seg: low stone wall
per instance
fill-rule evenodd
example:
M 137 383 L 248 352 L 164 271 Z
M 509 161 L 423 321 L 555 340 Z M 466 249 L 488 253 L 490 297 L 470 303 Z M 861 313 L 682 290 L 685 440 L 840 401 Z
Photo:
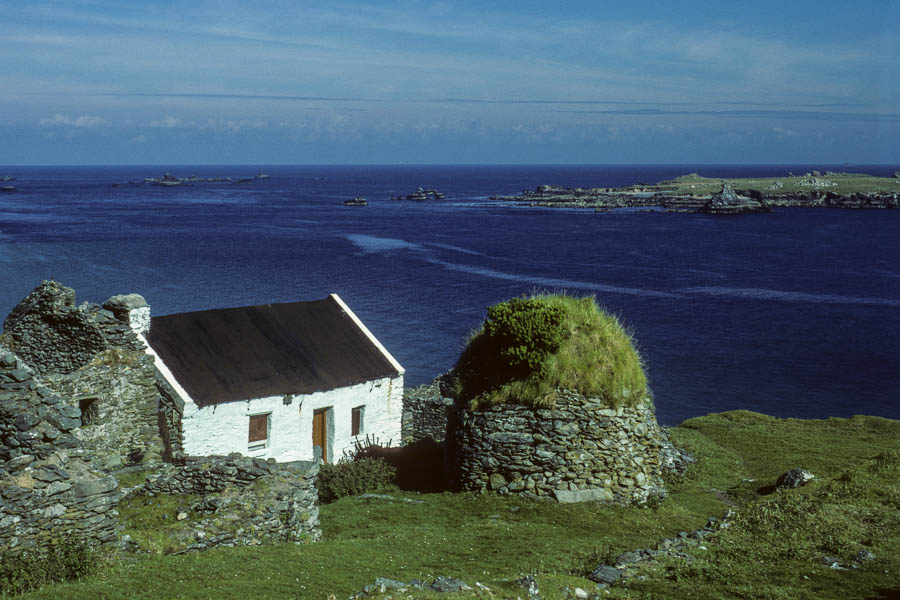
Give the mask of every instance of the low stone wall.
M 316 483 L 319 467 L 313 462 L 292 462 L 278 463 L 271 459 L 248 458 L 236 453 L 228 456 L 186 457 L 182 465 L 166 465 L 161 472 L 148 477 L 147 483 L 129 492 L 129 497 L 143 495 L 180 494 L 201 496 L 170 517 L 186 522 L 179 544 L 182 550 L 198 550 L 218 546 L 255 545 L 275 541 L 310 542 L 321 538 Z
M 402 430 L 401 439 L 404 444 L 414 443 L 423 440 L 432 440 L 441 444 L 446 439 L 448 419 L 453 407 L 454 402 L 444 376 L 440 376 L 428 384 L 405 389 L 403 397 Z
M 551 498 L 560 502 L 601 501 L 627 505 L 644 503 L 651 497 L 666 494 L 661 475 L 660 454 L 663 442 L 649 401 L 636 408 L 607 409 L 599 400 L 585 398 L 575 393 L 561 391 L 555 409 L 535 409 L 513 405 L 505 405 L 482 411 L 460 409 L 454 426 L 451 453 L 461 488 L 476 491 L 493 490 L 499 493 Z
M 113 543 L 116 539 L 118 491 L 116 479 L 94 468 L 91 461 L 92 453 L 84 448 L 77 435 L 81 423 L 79 410 L 68 405 L 40 381 L 26 363 L 0 344 L 0 472 L 0 547 L 15 552 L 37 546 L 43 547 L 67 539 L 78 539 L 90 544 Z

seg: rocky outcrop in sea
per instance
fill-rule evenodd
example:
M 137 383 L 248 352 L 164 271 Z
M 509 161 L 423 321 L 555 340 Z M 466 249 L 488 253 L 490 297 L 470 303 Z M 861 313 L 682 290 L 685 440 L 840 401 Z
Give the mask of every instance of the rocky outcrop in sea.
M 656 211 L 690 213 L 703 213 L 713 215 L 731 215 L 769 212 L 776 207 L 839 208 L 864 209 L 900 209 L 900 192 L 861 192 L 842 194 L 831 191 L 824 185 L 810 185 L 809 191 L 785 191 L 775 189 L 764 192 L 750 189 L 744 190 L 725 182 L 722 191 L 716 194 L 685 194 L 662 190 L 655 186 L 642 184 L 620 188 L 567 188 L 550 185 L 542 185 L 532 190 L 525 190 L 518 196 L 491 196 L 492 200 L 516 202 L 521 205 L 560 208 L 591 208 L 599 212 L 623 208 L 640 208 Z

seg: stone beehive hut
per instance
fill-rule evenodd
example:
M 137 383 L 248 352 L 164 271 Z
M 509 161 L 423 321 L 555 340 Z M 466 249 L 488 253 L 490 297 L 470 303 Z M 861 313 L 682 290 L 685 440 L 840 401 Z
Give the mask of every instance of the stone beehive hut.
M 449 452 L 460 488 L 476 491 L 493 490 L 501 493 L 550 498 L 561 502 L 602 501 L 628 505 L 645 503 L 651 497 L 665 495 L 660 458 L 664 440 L 658 427 L 640 361 L 630 339 L 616 319 L 599 311 L 591 298 L 541 297 L 528 300 L 517 300 L 490 308 L 484 329 L 471 339 L 454 372 L 459 379 L 457 403 L 448 430 Z M 511 364 L 508 374 L 501 372 Z
M 659 496 L 665 493 L 661 476 L 660 453 L 663 443 L 651 404 L 647 401 L 635 407 L 609 408 L 601 399 L 587 398 L 574 392 L 560 391 L 554 407 L 545 409 L 510 404 L 495 406 L 482 410 L 461 409 L 458 413 L 453 440 L 459 481 L 463 488 L 476 491 L 493 490 L 498 492 L 551 498 L 560 502 L 605 501 L 620 504 L 643 504 L 652 496 Z

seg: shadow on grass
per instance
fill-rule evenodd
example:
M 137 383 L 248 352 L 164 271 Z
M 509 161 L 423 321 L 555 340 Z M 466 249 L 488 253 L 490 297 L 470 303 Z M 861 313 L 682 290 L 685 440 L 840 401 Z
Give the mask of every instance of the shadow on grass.
M 875 590 L 877 595 L 867 597 L 866 600 L 900 600 L 900 588 L 880 588 Z
M 776 492 L 777 487 L 773 484 L 771 485 L 763 486 L 756 489 L 756 493 L 761 496 L 771 495 Z
M 382 459 L 398 470 L 394 483 L 403 490 L 430 493 L 452 491 L 452 482 L 447 469 L 444 445 L 429 439 L 425 439 L 400 447 L 391 447 L 369 446 L 362 451 L 361 456 Z

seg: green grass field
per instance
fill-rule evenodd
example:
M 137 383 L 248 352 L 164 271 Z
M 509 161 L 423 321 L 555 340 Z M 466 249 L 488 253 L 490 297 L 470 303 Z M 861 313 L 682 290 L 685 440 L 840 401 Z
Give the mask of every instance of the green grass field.
M 683 480 L 670 483 L 670 496 L 655 508 L 617 508 L 593 504 L 563 505 L 486 495 L 390 491 L 390 497 L 423 500 L 419 503 L 348 497 L 320 508 L 324 540 L 314 544 L 219 549 L 183 555 L 121 556 L 82 581 L 45 587 L 22 598 L 255 598 L 347 598 L 380 576 L 405 581 L 416 578 L 429 582 L 438 575 L 456 576 L 471 585 L 478 581 L 491 590 L 442 594 L 413 591 L 375 596 L 387 598 L 524 598 L 524 590 L 514 582 L 524 574 L 536 574 L 543 598 L 565 598 L 563 588 L 578 586 L 592 593 L 595 585 L 583 576 L 599 563 L 626 551 L 651 546 L 662 538 L 702 527 L 709 516 L 720 516 L 730 504 L 739 507 L 732 526 L 703 541 L 706 550 L 695 549 L 693 562 L 671 560 L 641 567 L 625 582 L 601 593 L 602 598 L 758 598 L 762 599 L 897 598 L 900 590 L 900 421 L 869 417 L 812 421 L 777 419 L 741 410 L 692 419 L 671 431 L 674 442 L 692 451 L 699 461 Z M 768 493 L 778 475 L 797 465 L 812 471 L 818 479 L 804 488 Z M 847 562 L 860 550 L 868 550 L 877 557 L 856 569 L 834 570 L 821 563 L 823 555 L 834 555 Z M 141 524 L 154 522 L 123 510 L 122 521 L 131 524 L 134 539 L 149 539 Z

